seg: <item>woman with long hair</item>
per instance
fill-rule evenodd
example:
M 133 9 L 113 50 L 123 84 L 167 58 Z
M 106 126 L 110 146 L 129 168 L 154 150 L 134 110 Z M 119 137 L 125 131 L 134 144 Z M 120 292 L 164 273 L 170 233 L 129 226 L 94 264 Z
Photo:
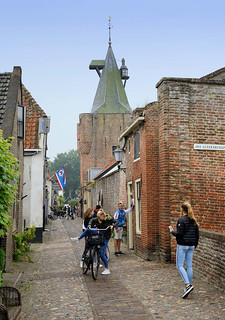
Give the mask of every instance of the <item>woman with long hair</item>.
M 82 230 L 85 231 L 88 225 L 91 218 L 93 217 L 94 211 L 92 208 L 87 208 L 87 210 L 85 212 L 82 220 L 83 220 Z
M 180 273 L 185 285 L 185 289 L 182 298 L 186 298 L 189 294 L 194 288 L 192 284 L 193 273 L 192 262 L 194 250 L 197 247 L 199 238 L 199 230 L 197 221 L 195 217 L 191 206 L 189 202 L 184 202 L 181 206 L 181 213 L 184 215 L 178 219 L 177 226 L 177 231 L 174 231 L 170 225 L 170 231 L 176 238 L 177 243 L 176 260 L 176 264 L 177 268 Z M 185 270 L 184 265 L 185 260 L 186 268 L 188 270 Z
M 83 233 L 87 228 L 91 219 L 92 219 L 94 212 L 95 211 L 91 208 L 87 208 L 87 210 L 85 212 L 82 221 L 83 219 L 82 228 Z M 85 247 L 83 252 L 82 255 L 80 263 L 80 266 L 82 269 L 83 265 L 83 259 L 86 253 L 86 252 L 88 249 L 87 241 L 85 241 Z M 75 238 L 70 238 L 73 239 Z

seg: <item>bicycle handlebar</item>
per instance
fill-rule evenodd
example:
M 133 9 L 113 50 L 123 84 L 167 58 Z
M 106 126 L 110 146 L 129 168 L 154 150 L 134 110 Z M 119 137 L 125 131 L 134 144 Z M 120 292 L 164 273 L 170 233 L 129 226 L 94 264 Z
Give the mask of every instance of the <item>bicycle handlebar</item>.
M 102 229 L 94 228 L 87 228 L 90 230 L 96 230 L 105 231 L 111 227 L 109 225 L 106 229 Z

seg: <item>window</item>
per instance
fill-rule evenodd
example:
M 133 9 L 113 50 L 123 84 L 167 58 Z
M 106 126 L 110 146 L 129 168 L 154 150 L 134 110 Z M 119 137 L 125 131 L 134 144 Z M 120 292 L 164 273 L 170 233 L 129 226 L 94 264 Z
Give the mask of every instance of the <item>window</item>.
M 18 105 L 18 109 L 17 126 L 17 137 L 21 139 L 25 139 L 25 116 L 26 112 L 25 111 L 25 107 L 21 105 Z
M 135 201 L 136 219 L 136 233 L 141 233 L 141 180 L 139 179 L 135 181 Z
M 114 152 L 117 148 L 117 146 L 112 146 L 112 153 L 114 156 Z
M 130 155 L 130 139 L 129 137 L 128 144 L 128 152 Z
M 136 131 L 134 135 L 134 160 L 138 159 L 139 157 L 140 159 L 140 142 L 139 131 Z

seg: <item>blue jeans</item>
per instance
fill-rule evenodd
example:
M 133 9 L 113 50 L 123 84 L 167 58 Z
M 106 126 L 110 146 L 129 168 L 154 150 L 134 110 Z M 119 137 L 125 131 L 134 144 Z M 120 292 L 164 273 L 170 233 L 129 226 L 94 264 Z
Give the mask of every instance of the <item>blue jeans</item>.
M 101 257 L 105 266 L 106 270 L 108 267 L 108 261 L 105 254 L 106 250 L 109 240 L 110 239 L 105 239 L 105 243 L 101 250 Z
M 81 238 L 88 236 L 89 234 L 93 234 L 98 233 L 98 232 L 97 228 L 96 230 L 90 229 L 86 229 L 79 237 L 79 239 L 83 239 Z
M 181 275 L 182 278 L 185 284 L 190 284 L 192 283 L 193 273 L 192 264 L 192 260 L 195 246 L 191 246 L 179 245 L 178 243 L 177 247 L 176 256 L 176 266 Z M 184 260 L 185 261 L 187 272 L 184 268 Z

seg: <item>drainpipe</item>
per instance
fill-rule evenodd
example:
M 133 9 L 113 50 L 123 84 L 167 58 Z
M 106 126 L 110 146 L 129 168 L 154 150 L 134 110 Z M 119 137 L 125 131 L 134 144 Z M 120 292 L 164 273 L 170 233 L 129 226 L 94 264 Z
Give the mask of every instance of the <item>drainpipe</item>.
M 94 132 L 95 136 L 95 167 L 97 167 L 97 113 L 95 113 L 94 116 L 95 122 L 94 120 L 95 128 L 95 134 Z

